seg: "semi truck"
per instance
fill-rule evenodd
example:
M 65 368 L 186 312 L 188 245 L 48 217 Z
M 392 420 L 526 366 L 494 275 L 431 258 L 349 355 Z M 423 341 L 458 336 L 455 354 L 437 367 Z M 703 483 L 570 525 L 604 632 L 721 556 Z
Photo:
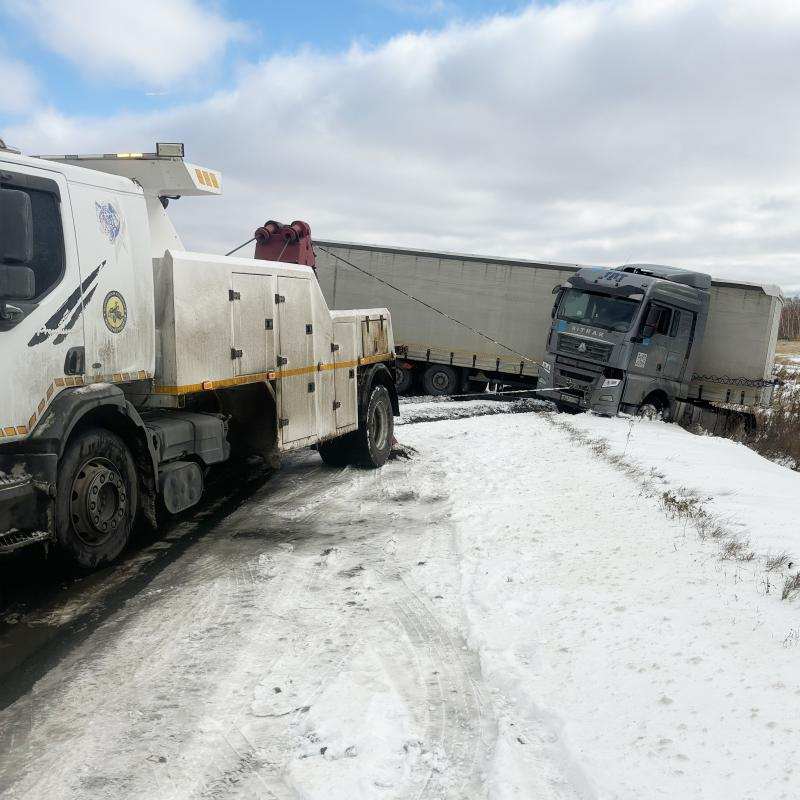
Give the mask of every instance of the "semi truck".
M 529 387 L 565 407 L 615 414 L 619 411 L 693 420 L 713 429 L 744 417 L 751 419 L 750 408 L 770 401 L 773 383 L 771 374 L 783 297 L 777 286 L 717 280 L 690 270 L 635 263 L 614 269 L 576 264 L 498 258 L 319 240 L 317 267 L 324 294 L 332 307 L 361 302 L 368 296 L 376 296 L 392 310 L 396 336 L 398 390 L 405 391 L 415 385 L 430 395 L 454 394 L 486 381 Z
M 709 427 L 750 418 L 747 410 L 770 402 L 774 382 L 771 375 L 783 298 L 777 286 L 715 281 L 708 274 L 654 264 L 631 264 L 617 269 L 583 268 L 553 289 L 556 295 L 544 358 L 539 368 L 538 389 L 549 391 L 562 402 L 610 416 L 622 412 L 697 421 Z
M 0 554 L 38 542 L 54 545 L 81 567 L 92 568 L 116 558 L 125 546 L 137 517 L 156 527 L 160 514 L 177 514 L 199 503 L 210 470 L 234 457 L 256 454 L 274 468 L 283 452 L 314 446 L 328 464 L 380 467 L 388 457 L 393 439 L 393 418 L 399 411 L 393 376 L 394 346 L 390 311 L 381 307 L 330 311 L 309 265 L 186 251 L 166 211 L 177 197 L 218 196 L 222 185 L 220 172 L 186 162 L 182 143 L 160 143 L 154 152 L 28 157 L 3 146 L 0 150 L 0 351 L 5 379 L 0 390 Z

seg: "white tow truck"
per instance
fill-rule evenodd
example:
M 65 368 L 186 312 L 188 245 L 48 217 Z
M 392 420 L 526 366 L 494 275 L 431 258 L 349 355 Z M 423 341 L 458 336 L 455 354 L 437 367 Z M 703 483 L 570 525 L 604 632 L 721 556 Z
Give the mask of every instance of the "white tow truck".
M 4 377 L 0 392 L 0 554 L 40 541 L 54 543 L 81 567 L 91 568 L 114 559 L 122 551 L 139 514 L 155 526 L 159 512 L 179 513 L 200 501 L 208 469 L 236 455 L 258 454 L 275 467 L 282 452 L 315 445 L 326 463 L 379 467 L 387 460 L 393 439 L 393 417 L 399 413 L 393 377 L 394 347 L 390 317 L 387 309 L 329 310 L 311 267 L 186 251 L 165 210 L 171 198 L 221 194 L 221 173 L 185 162 L 182 144 L 157 144 L 155 153 L 27 157 L 0 144 L 0 354 Z

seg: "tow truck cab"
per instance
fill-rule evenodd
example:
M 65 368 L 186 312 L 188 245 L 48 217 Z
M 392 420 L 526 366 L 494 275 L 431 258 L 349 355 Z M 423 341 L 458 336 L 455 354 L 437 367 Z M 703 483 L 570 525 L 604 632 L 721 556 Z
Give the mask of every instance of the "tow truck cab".
M 561 404 L 578 409 L 589 409 L 607 416 L 652 407 L 668 416 L 677 399 L 686 398 L 693 371 L 694 359 L 704 332 L 708 313 L 711 277 L 706 274 L 659 265 L 636 264 L 612 269 L 585 268 L 554 289 L 556 295 L 545 357 L 539 369 L 538 387 Z

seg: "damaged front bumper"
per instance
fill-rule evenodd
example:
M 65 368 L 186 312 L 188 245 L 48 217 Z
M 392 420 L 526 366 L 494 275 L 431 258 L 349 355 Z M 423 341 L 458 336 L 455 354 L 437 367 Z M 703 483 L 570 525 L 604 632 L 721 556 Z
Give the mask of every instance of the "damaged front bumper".
M 539 383 L 537 388 L 560 406 L 577 410 L 590 410 L 603 415 L 614 416 L 618 412 L 624 385 L 622 373 L 599 364 L 561 356 L 553 356 L 548 354 L 539 371 Z

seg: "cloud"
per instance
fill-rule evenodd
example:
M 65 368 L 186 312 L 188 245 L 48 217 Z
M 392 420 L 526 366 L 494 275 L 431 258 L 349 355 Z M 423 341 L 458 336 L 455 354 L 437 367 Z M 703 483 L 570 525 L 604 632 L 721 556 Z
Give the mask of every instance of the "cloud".
M 800 47 L 800 15 L 794 2 L 719 3 L 708 0 L 597 0 L 531 8 L 521 14 L 396 38 L 373 50 L 356 47 L 332 56 L 306 51 L 271 58 L 244 71 L 235 87 L 202 102 L 144 116 L 74 119 L 47 112 L 13 129 L 13 140 L 30 151 L 101 152 L 149 148 L 156 139 L 186 141 L 188 158 L 223 170 L 225 198 L 184 200 L 169 206 L 191 246 L 222 252 L 245 240 L 265 218 L 306 219 L 319 237 L 600 264 L 640 260 L 708 269 L 718 276 L 779 282 L 788 288 L 800 287 L 800 72 L 795 68 Z
M 380 0 L 379 4 L 388 10 L 397 14 L 408 15 L 417 17 L 436 16 L 457 12 L 457 7 L 452 3 L 445 0 Z
M 9 58 L 0 52 L 0 113 L 9 114 L 19 114 L 31 111 L 38 99 L 39 87 L 35 77 L 26 65 L 13 59 Z
M 45 46 L 77 65 L 90 79 L 114 85 L 142 82 L 151 86 L 163 87 L 190 76 L 222 55 L 230 43 L 243 35 L 242 26 L 225 18 L 194 0 L 137 0 L 133 3 L 122 0 L 69 0 L 4 0 L 5 7 L 30 28 Z

